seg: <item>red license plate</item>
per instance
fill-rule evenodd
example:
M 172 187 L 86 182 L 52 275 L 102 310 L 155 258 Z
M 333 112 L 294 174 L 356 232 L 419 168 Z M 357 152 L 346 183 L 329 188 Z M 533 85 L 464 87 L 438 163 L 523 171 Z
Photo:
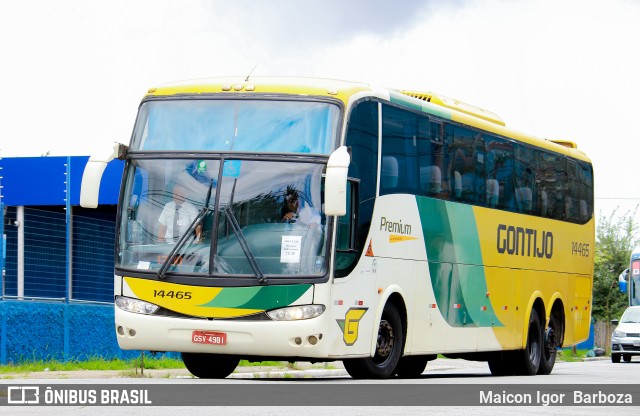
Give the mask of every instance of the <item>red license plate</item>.
M 222 345 L 226 345 L 227 339 L 226 333 L 219 332 L 203 331 L 193 331 L 192 336 L 192 342 L 195 343 L 205 344 Z

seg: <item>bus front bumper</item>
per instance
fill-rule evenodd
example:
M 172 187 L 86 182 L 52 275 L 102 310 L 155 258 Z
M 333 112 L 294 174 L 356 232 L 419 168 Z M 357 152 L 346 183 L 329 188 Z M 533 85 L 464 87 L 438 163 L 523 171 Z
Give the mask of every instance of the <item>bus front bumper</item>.
M 139 314 L 125 311 L 115 307 L 115 326 L 119 346 L 126 350 L 137 350 L 191 352 L 248 356 L 315 358 L 328 358 L 332 343 L 340 329 L 335 320 L 331 320 L 327 312 L 315 318 L 295 321 L 250 321 L 191 319 Z M 204 333 L 215 333 L 211 341 L 218 342 L 224 337 L 224 344 L 203 343 L 202 337 L 196 336 Z

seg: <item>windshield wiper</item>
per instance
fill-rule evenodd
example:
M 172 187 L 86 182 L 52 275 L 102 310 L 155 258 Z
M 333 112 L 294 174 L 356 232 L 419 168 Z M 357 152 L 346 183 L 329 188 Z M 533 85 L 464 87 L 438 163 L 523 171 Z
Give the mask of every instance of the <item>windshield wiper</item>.
M 182 235 L 180 237 L 161 266 L 157 275 L 159 279 L 166 279 L 166 273 L 176 256 L 178 252 L 182 249 L 188 240 L 191 234 L 202 221 L 202 220 L 208 212 L 212 211 L 209 207 L 213 184 L 213 180 L 211 180 L 204 206 L 188 227 L 187 231 Z
M 243 233 L 235 215 L 231 207 L 227 206 L 224 211 L 230 223 L 232 228 L 238 239 L 240 245 L 244 253 L 248 260 L 250 265 L 254 272 L 259 283 L 263 284 L 267 281 L 261 268 L 258 262 L 252 252 Z

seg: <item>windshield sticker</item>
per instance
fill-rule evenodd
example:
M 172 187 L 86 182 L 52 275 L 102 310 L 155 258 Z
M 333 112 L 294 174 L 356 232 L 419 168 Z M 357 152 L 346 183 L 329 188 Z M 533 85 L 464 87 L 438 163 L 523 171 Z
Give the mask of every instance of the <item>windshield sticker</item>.
M 241 166 L 242 161 L 238 160 L 226 160 L 225 162 L 224 160 L 223 171 L 223 176 L 228 177 L 238 177 L 240 176 L 240 172 Z
M 282 236 L 281 251 L 281 256 L 280 263 L 300 263 L 301 244 L 302 236 Z
M 144 270 L 149 270 L 150 266 L 151 263 L 148 261 L 139 261 L 137 267 L 137 269 Z

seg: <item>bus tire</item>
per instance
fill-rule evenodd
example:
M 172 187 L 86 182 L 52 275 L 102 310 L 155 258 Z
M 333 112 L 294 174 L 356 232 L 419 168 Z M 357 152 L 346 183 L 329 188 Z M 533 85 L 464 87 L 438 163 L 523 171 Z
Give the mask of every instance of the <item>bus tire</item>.
M 632 355 L 630 354 L 623 354 L 622 357 L 623 361 L 629 363 L 627 362 L 631 362 L 632 358 Z
M 621 359 L 621 354 L 617 353 L 612 353 L 611 355 L 611 359 L 612 363 L 620 363 Z
M 189 353 L 183 352 L 181 354 L 183 362 L 190 373 L 199 378 L 206 379 L 221 379 L 225 378 L 233 372 L 239 363 L 239 358 L 231 355 L 225 355 L 201 353 Z
M 537 310 L 534 307 L 531 311 L 528 328 L 528 333 L 526 347 L 518 353 L 519 357 L 517 360 L 517 375 L 533 375 L 537 374 L 542 359 L 543 351 L 543 336 L 542 327 Z
M 375 354 L 371 357 L 351 359 L 344 360 L 343 363 L 346 370 L 353 379 L 384 379 L 393 375 L 401 356 L 404 345 L 404 326 L 398 310 L 395 305 L 389 303 L 384 308 L 378 330 Z
M 537 373 L 543 375 L 548 375 L 551 373 L 555 363 L 557 354 L 557 349 L 559 345 L 559 338 L 561 334 L 558 332 L 559 328 L 559 324 L 556 319 L 556 316 L 552 313 L 549 319 L 549 324 L 544 333 L 542 351 L 540 365 Z
M 432 356 L 424 355 L 418 355 L 416 356 L 407 356 L 401 357 L 396 368 L 394 372 L 399 378 L 416 378 L 420 376 L 425 370 L 429 360 L 432 359 Z

